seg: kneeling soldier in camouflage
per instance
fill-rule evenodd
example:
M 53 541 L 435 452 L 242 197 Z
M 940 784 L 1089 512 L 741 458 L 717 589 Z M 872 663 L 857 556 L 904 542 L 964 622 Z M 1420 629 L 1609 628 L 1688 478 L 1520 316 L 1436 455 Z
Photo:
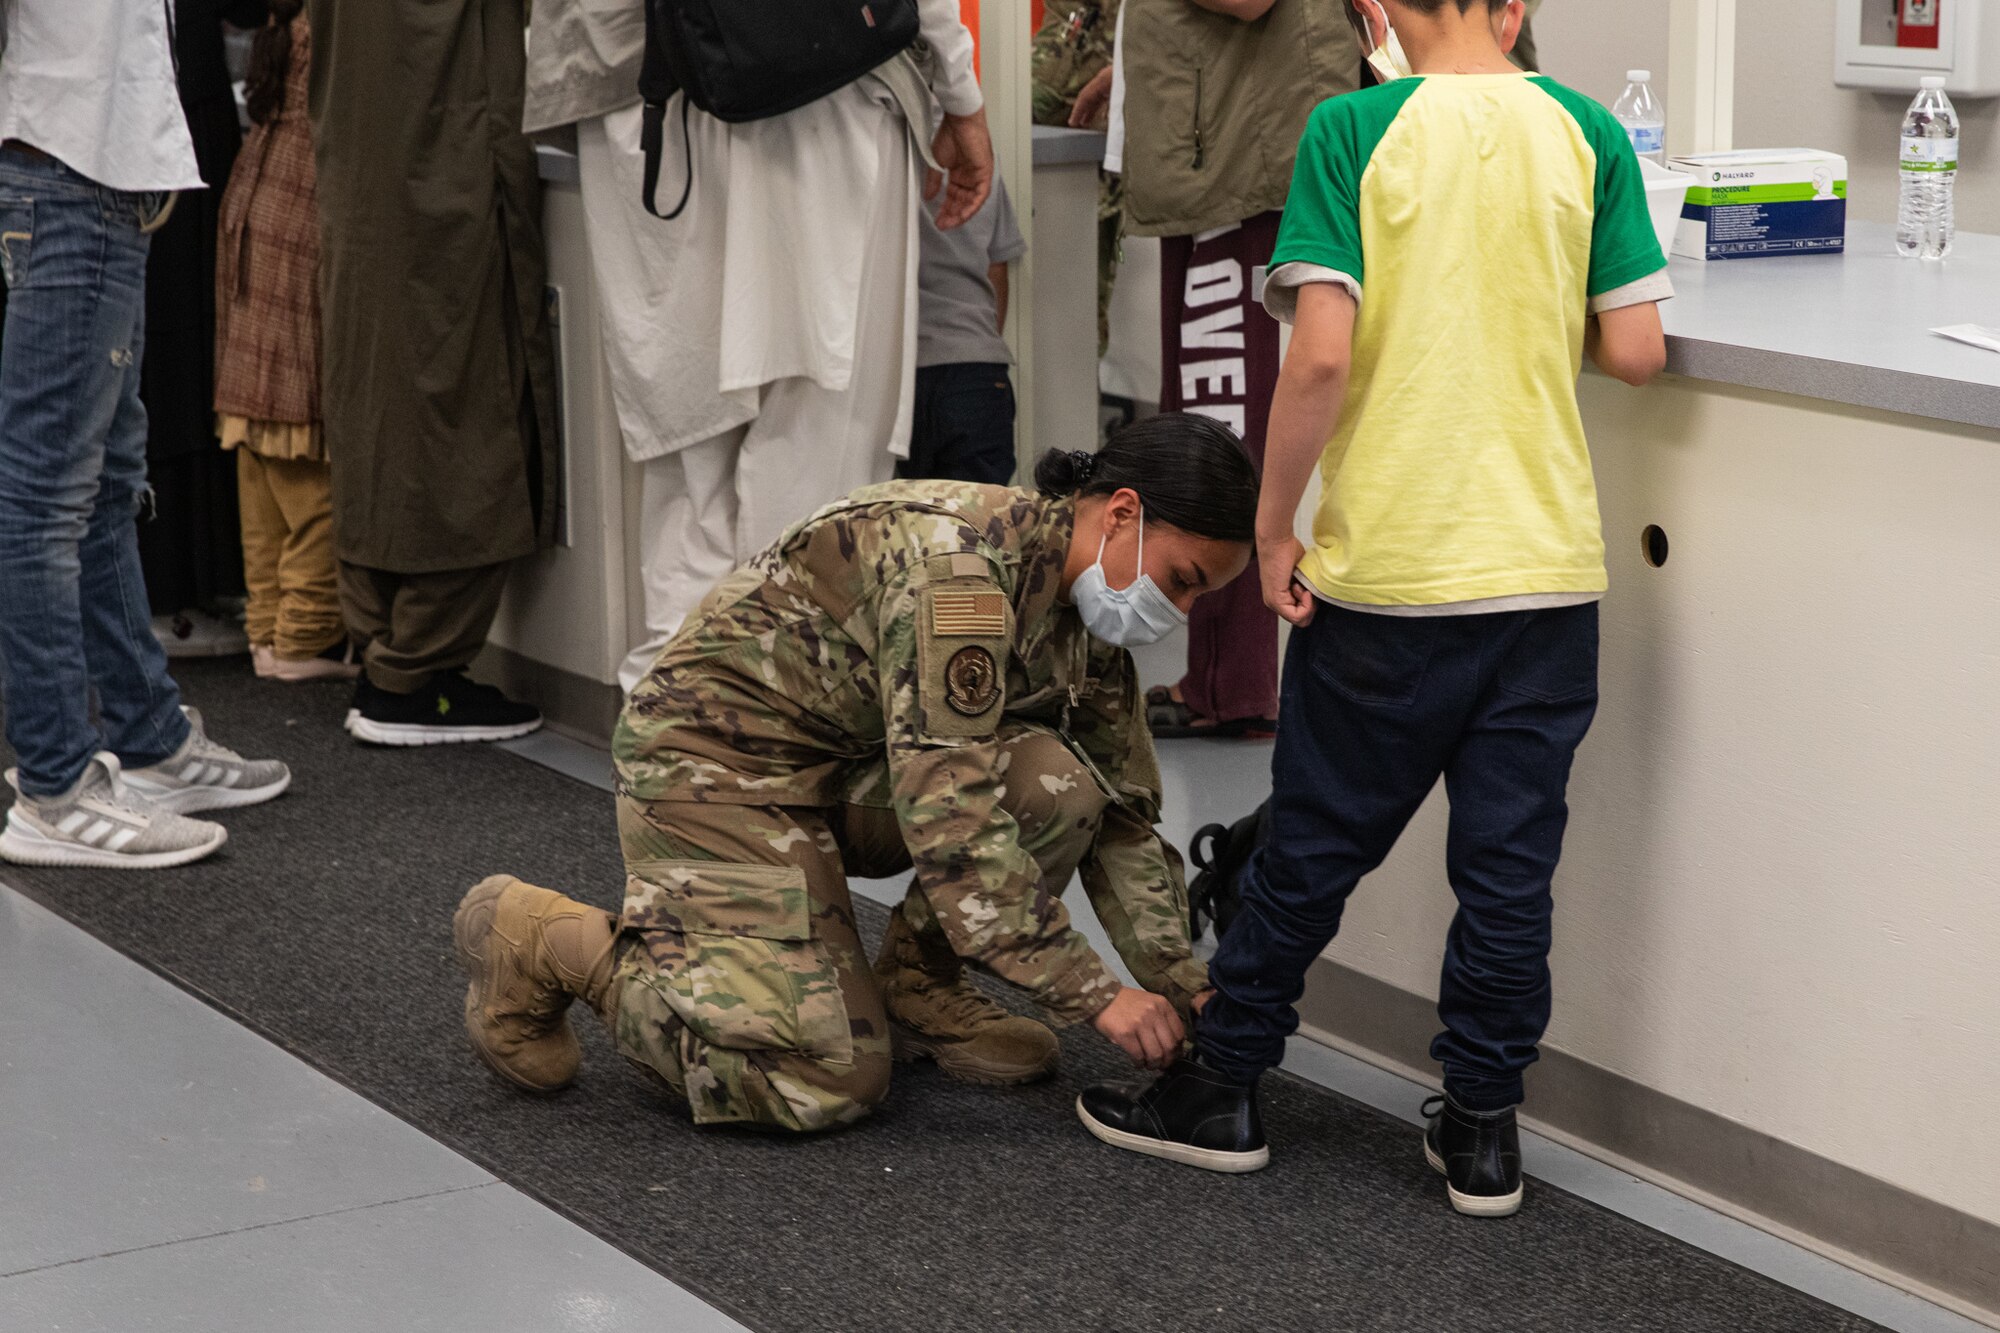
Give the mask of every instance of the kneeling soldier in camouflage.
M 579 996 L 610 1026 L 619 1050 L 685 1095 L 696 1120 L 811 1132 L 859 1119 L 887 1093 L 892 1058 L 934 1058 L 950 1076 L 991 1085 L 1029 1082 L 1053 1071 L 1059 1047 L 1047 1026 L 996 1007 L 963 974 L 968 962 L 1026 991 L 1058 1026 L 1089 1021 L 1144 1067 L 1163 1068 L 1179 1054 L 1187 1010 L 1207 980 L 1191 953 L 1180 858 L 1155 832 L 1161 783 L 1129 646 L 1154 641 L 1177 626 L 1196 597 L 1237 577 L 1251 557 L 1257 478 L 1233 435 L 1205 417 L 1168 415 L 1127 428 L 1099 454 L 1048 454 L 1036 471 L 1041 493 L 947 482 L 901 482 L 860 491 L 798 525 L 709 596 L 631 695 L 616 736 L 619 826 L 629 876 L 622 918 L 504 876 L 468 892 L 454 923 L 457 948 L 472 977 L 464 1013 L 474 1048 L 496 1071 L 530 1091 L 555 1091 L 574 1078 L 580 1053 L 564 1011 Z M 856 932 L 846 877 L 881 877 L 916 871 L 872 970 Z M 1059 896 L 1079 869 L 1092 905 L 1143 990 L 1123 987 L 1071 923 Z

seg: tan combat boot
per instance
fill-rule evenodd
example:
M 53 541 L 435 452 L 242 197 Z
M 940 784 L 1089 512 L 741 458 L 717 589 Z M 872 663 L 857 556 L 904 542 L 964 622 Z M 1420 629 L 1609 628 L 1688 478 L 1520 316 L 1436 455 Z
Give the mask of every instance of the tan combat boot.
M 557 1091 L 572 1082 L 581 1060 L 580 1044 L 565 1018 L 570 1002 L 578 996 L 603 1013 L 617 930 L 616 919 L 609 913 L 507 876 L 494 876 L 473 887 L 462 900 L 453 922 L 456 952 L 471 977 L 465 1003 L 465 1024 L 475 1050 L 492 1069 L 522 1088 L 539 1093 Z
M 890 1017 L 894 1055 L 899 1060 L 935 1059 L 943 1073 L 962 1082 L 986 1085 L 1026 1084 L 1051 1075 L 1059 1060 L 1059 1043 L 1049 1028 L 1033 1019 L 1011 1015 L 984 996 L 965 975 L 960 961 L 942 938 L 920 938 L 901 910 L 895 911 L 875 969 Z

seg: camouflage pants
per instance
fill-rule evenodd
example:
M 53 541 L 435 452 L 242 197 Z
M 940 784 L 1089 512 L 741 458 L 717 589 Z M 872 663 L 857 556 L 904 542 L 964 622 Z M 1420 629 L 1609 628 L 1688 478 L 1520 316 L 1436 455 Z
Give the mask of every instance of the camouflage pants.
M 697 1123 L 738 1123 L 793 1132 L 816 1131 L 858 1120 L 885 1097 L 891 1076 L 890 1037 L 884 1003 L 854 922 L 846 877 L 883 878 L 911 868 L 893 813 L 874 807 L 811 808 L 672 801 L 648 802 L 620 796 L 619 826 L 628 872 L 628 895 L 611 990 L 616 1003 L 614 1037 L 622 1054 L 660 1076 L 687 1100 Z M 1061 893 L 1094 840 L 1107 797 L 1064 743 L 1044 731 L 1002 725 L 1007 794 L 1002 800 L 1051 892 Z M 927 902 L 914 885 L 900 908 L 920 934 L 943 934 Z

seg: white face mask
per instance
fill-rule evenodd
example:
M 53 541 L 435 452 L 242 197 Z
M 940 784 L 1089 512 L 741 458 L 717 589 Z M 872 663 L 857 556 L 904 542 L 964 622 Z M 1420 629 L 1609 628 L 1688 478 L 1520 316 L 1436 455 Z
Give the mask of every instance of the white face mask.
M 1072 597 L 1088 631 L 1114 646 L 1135 647 L 1155 643 L 1188 621 L 1186 616 L 1160 589 L 1143 567 L 1144 518 L 1140 515 L 1138 573 L 1134 583 L 1123 589 L 1109 588 L 1102 562 L 1108 531 L 1101 540 L 1096 562 L 1078 577 L 1072 588 Z
M 1394 28 L 1389 24 L 1386 12 L 1380 5 L 1369 0 L 1358 0 L 1359 4 L 1372 4 L 1374 14 L 1378 16 L 1387 34 L 1385 43 L 1367 55 L 1366 62 L 1382 82 L 1389 83 L 1415 75 Z M 1363 41 L 1372 40 L 1365 25 L 1362 25 Z

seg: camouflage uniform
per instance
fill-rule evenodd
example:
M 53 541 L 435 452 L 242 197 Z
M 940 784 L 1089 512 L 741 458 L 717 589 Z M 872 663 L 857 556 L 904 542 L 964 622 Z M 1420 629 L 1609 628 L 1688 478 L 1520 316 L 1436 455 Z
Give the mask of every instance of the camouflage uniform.
M 613 991 L 619 1049 L 684 1092 L 699 1122 L 735 1121 L 813 1131 L 861 1117 L 887 1090 L 890 1042 L 882 1000 L 854 928 L 845 877 L 917 872 L 901 911 L 916 932 L 1032 995 L 1058 1025 L 1093 1019 L 1119 986 L 1069 918 L 1059 896 L 1075 871 L 1133 975 L 1183 1008 L 1206 980 L 1190 949 L 1180 857 L 1155 832 L 1161 784 L 1130 654 L 1092 639 L 1057 595 L 1074 525 L 1074 505 L 1005 488 L 919 481 L 864 489 L 807 520 L 715 590 L 631 695 L 616 736 L 621 836 L 629 877 Z
M 1043 22 L 1034 39 L 1031 58 L 1032 118 L 1036 124 L 1066 126 L 1075 99 L 1089 80 L 1111 63 L 1120 0 L 1048 0 Z
M 1111 64 L 1120 0 L 1048 0 L 1042 25 L 1034 37 L 1031 61 L 1033 122 L 1040 125 L 1067 126 L 1076 98 L 1092 77 Z M 1108 311 L 1121 251 L 1123 208 L 1123 179 L 1115 173 L 1100 172 L 1098 256 L 1098 312 L 1100 357 L 1108 345 Z

